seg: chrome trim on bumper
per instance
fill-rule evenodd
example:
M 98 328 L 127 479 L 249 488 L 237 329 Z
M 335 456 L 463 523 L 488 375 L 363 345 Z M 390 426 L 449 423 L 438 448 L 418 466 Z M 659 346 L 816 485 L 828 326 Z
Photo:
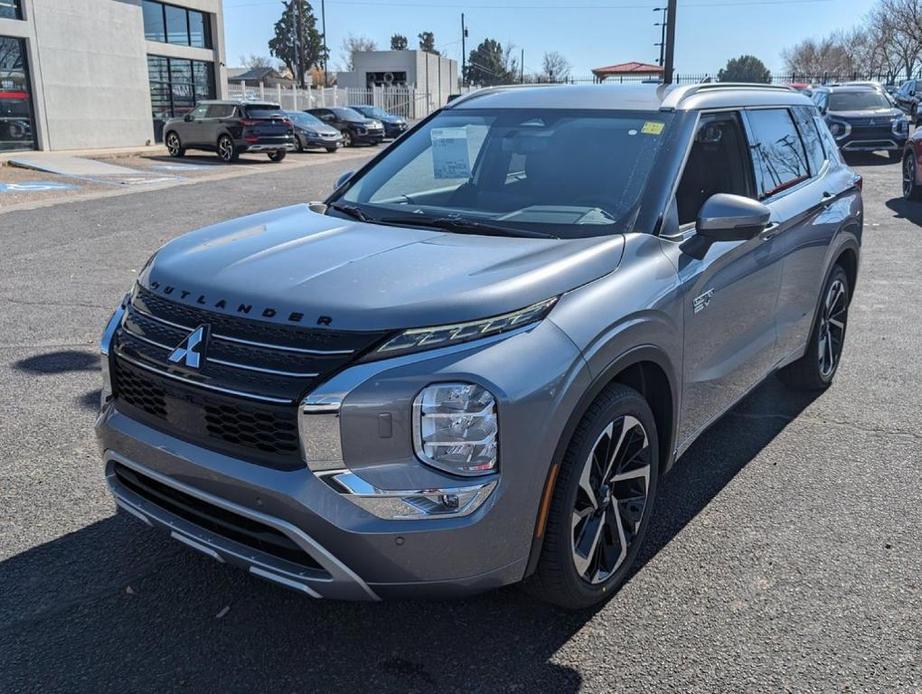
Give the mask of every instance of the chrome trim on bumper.
M 414 490 L 388 490 L 377 488 L 346 468 L 317 474 L 323 480 L 343 497 L 377 517 L 388 520 L 423 520 L 466 517 L 477 510 L 492 493 L 498 482 L 496 475 L 481 482 L 457 487 Z M 449 498 L 456 502 L 456 507 L 446 503 Z
M 892 140 L 859 140 L 847 143 L 840 148 L 844 151 L 879 151 L 900 150 L 903 148 Z
M 292 143 L 287 143 L 285 144 L 245 144 L 246 149 L 244 153 L 261 152 L 272 152 L 280 150 L 291 151 L 295 150 L 295 145 Z
M 220 561 L 244 567 L 252 574 L 290 588 L 294 588 L 314 597 L 323 597 L 327 586 L 334 584 L 354 588 L 352 599 L 376 600 L 380 599 L 365 581 L 316 541 L 297 527 L 286 521 L 245 507 L 187 485 L 133 461 L 112 450 L 106 450 L 104 456 L 106 463 L 106 479 L 111 492 L 119 506 L 148 524 L 167 528 L 173 537 L 186 545 Z M 270 527 L 286 536 L 322 567 L 324 573 L 309 569 L 293 570 L 295 565 L 259 551 L 236 543 L 179 517 L 136 494 L 120 483 L 113 469 L 115 462 L 123 465 L 162 484 L 212 505 Z

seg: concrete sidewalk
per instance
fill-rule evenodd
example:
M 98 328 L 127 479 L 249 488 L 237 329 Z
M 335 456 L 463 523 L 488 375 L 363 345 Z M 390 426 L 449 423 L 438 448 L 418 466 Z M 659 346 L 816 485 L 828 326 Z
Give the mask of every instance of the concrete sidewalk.
M 24 150 L 0 152 L 0 166 L 10 165 L 8 160 L 24 156 L 35 157 L 39 159 L 47 158 L 51 160 L 62 156 L 75 157 L 81 157 L 93 159 L 114 159 L 141 156 L 164 156 L 168 154 L 166 148 L 160 144 L 144 146 L 74 150 L 39 151 Z

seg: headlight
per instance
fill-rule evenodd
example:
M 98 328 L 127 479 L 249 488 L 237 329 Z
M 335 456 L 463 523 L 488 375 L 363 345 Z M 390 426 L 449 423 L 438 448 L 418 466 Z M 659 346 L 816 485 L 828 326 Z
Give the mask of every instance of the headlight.
M 851 132 L 851 127 L 847 122 L 839 121 L 830 121 L 829 126 L 830 130 L 834 137 L 838 140 L 848 136 Z
M 422 461 L 450 473 L 462 475 L 477 475 L 488 474 L 496 469 L 498 460 L 497 441 L 497 418 L 495 397 L 482 386 L 466 383 L 444 383 L 430 385 L 422 390 L 414 402 L 413 424 L 415 453 Z
M 366 129 L 363 127 L 356 127 L 356 133 L 361 135 L 366 133 Z
M 309 137 L 318 137 L 318 135 L 315 131 L 309 130 L 303 130 L 302 132 Z
M 907 117 L 905 115 L 901 115 L 892 119 L 892 131 L 897 134 L 901 134 L 908 133 L 909 122 Z
M 497 334 L 535 322 L 544 318 L 558 299 L 553 297 L 520 310 L 486 319 L 462 323 L 424 328 L 407 329 L 381 346 L 374 354 L 380 356 L 395 356 L 402 353 L 447 346 Z

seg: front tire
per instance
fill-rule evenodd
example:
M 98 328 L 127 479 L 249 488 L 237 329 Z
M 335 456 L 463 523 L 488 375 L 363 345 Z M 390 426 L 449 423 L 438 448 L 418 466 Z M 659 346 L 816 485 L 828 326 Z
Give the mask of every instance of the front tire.
M 231 163 L 235 161 L 239 158 L 239 152 L 233 140 L 230 136 L 225 134 L 219 137 L 217 144 L 217 152 L 220 159 L 225 163 Z
M 182 147 L 181 142 L 177 133 L 170 131 L 165 138 L 165 145 L 170 156 L 176 158 L 182 158 L 185 154 L 185 149 Z
M 329 153 L 334 153 L 338 151 L 338 147 L 327 147 L 326 150 Z
M 343 136 L 342 145 L 344 147 L 350 147 L 354 146 L 354 141 L 351 133 L 348 130 L 343 132 Z
M 278 150 L 273 152 L 268 153 L 268 157 L 271 161 L 276 162 L 280 162 L 286 158 L 287 154 L 287 150 Z
M 837 264 L 824 285 L 819 311 L 804 356 L 781 370 L 778 375 L 787 386 L 797 390 L 815 391 L 827 389 L 831 384 L 837 371 L 843 350 L 851 295 L 847 272 Z
M 644 539 L 653 509 L 659 473 L 658 435 L 654 418 L 647 401 L 636 391 L 621 384 L 611 384 L 595 400 L 579 424 L 564 456 L 556 482 L 545 530 L 545 538 L 536 572 L 525 583 L 526 590 L 541 599 L 568 609 L 582 609 L 602 602 L 614 593 L 629 572 Z
M 909 152 L 903 159 L 902 174 L 902 192 L 904 199 L 916 201 L 922 200 L 922 186 L 919 185 L 917 178 L 917 164 L 915 156 L 913 152 Z

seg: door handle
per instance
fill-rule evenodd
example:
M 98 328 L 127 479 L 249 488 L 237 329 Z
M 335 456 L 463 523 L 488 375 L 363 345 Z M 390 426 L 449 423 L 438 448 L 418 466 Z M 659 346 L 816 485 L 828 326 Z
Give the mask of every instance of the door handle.
M 833 194 L 828 192 L 824 192 L 821 198 L 821 204 L 824 206 L 829 206 L 837 197 Z
M 759 235 L 763 241 L 768 241 L 775 237 L 779 226 L 778 222 L 773 222 L 768 224 Z

